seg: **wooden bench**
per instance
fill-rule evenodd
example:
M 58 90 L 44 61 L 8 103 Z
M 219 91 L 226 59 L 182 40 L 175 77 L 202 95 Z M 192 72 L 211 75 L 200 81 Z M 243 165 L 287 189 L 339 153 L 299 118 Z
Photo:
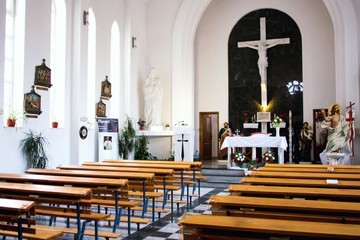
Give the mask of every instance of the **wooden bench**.
M 98 171 L 104 171 L 119 172 L 146 173 L 150 173 L 155 175 L 154 184 L 156 183 L 156 179 L 160 179 L 161 184 L 161 189 L 164 190 L 164 193 L 166 192 L 167 184 L 166 178 L 172 178 L 173 170 L 169 169 L 165 169 L 145 168 L 144 169 L 140 168 L 129 168 L 113 167 L 103 166 L 101 163 L 96 165 L 59 165 L 57 168 L 61 170 L 75 170 Z M 152 203 L 158 198 L 165 196 L 164 194 L 152 191 L 146 190 L 146 197 L 152 199 Z M 130 196 L 140 198 L 138 197 L 143 197 L 141 192 L 129 191 L 128 194 Z M 157 212 L 159 214 L 164 213 L 164 209 L 158 209 L 154 207 L 153 212 Z M 133 207 L 132 210 L 143 210 L 136 207 Z M 154 223 L 155 219 L 154 214 L 153 213 L 152 220 Z M 157 185 L 154 185 L 154 190 L 156 190 Z M 171 208 L 172 214 L 173 216 L 173 208 Z
M 360 181 L 360 174 L 344 173 L 320 173 L 298 172 L 292 172 L 264 171 L 252 171 L 250 174 L 251 177 L 260 177 L 281 178 L 288 178 L 309 179 L 330 179 L 345 180 Z
M 341 201 L 360 201 L 360 190 L 356 189 L 341 189 L 333 188 L 335 189 L 323 188 L 307 188 L 278 186 L 274 186 L 270 187 L 257 185 L 230 185 L 228 189 L 231 195 L 255 196 L 259 196 L 287 198 L 294 198 L 317 199 L 323 199 Z
M 99 163 L 87 162 L 82 164 L 90 165 L 89 164 L 95 165 L 93 164 L 98 165 L 100 164 L 104 166 L 121 167 L 125 167 L 132 168 L 136 167 L 141 168 L 151 168 L 166 169 L 170 169 L 174 170 L 176 175 L 176 171 L 180 176 L 180 180 L 181 180 L 180 184 L 182 188 L 181 191 L 180 199 L 181 201 L 184 196 L 185 189 L 187 186 L 187 209 L 189 208 L 190 202 L 190 197 L 188 185 L 184 185 L 184 172 L 192 170 L 190 164 L 163 164 L 161 160 L 160 162 L 156 164 L 140 163 L 142 162 L 133 161 L 129 162 L 125 161 L 111 160 L 104 160 L 104 162 Z
M 335 239 L 339 240 L 350 239 L 360 239 L 360 230 L 359 225 L 331 223 L 318 222 L 300 221 L 293 221 L 273 219 L 252 218 L 208 215 L 184 214 L 179 222 L 180 228 L 180 233 L 183 234 L 184 240 L 205 239 L 213 240 L 224 239 L 273 239 L 270 237 L 278 237 L 276 238 L 288 237 L 305 240 L 308 239 Z
M 304 200 L 284 199 L 260 197 L 234 196 L 218 196 L 212 195 L 208 203 L 212 206 L 211 209 L 213 215 L 241 216 L 248 217 L 267 218 L 271 219 L 272 218 L 288 220 L 315 221 L 354 224 L 360 224 L 360 203 L 356 202 L 319 201 L 317 200 Z
M 277 167 L 286 168 L 330 168 L 328 167 L 339 169 L 360 169 L 360 165 L 332 165 L 314 164 L 276 164 L 268 163 L 263 166 L 265 167 L 272 167 L 279 168 Z
M 281 186 L 304 187 L 310 187 L 337 188 L 360 189 L 360 181 L 340 180 L 335 181 L 330 179 L 304 179 L 288 178 L 284 181 L 285 180 L 281 178 L 259 177 L 243 177 L 240 182 L 241 184 L 248 185 L 254 185 L 277 186 Z
M 42 231 L 38 231 L 35 227 L 35 220 L 31 218 L 35 215 L 35 202 L 31 201 L 27 201 L 21 200 L 0 198 L 0 235 L 6 236 L 17 237 L 17 239 L 22 240 L 23 238 L 40 239 L 54 239 L 63 235 L 62 231 L 60 231 L 49 233 Z M 24 222 L 26 225 L 22 226 Z
M 197 181 L 198 185 L 198 196 L 200 196 L 200 182 L 205 180 L 206 179 L 202 174 L 201 172 L 202 168 L 202 162 L 184 161 L 171 161 L 151 160 L 121 160 L 109 159 L 105 159 L 104 162 L 113 163 L 119 163 L 124 162 L 150 164 L 174 165 L 190 165 L 192 173 L 192 179 L 193 181 Z M 194 183 L 193 188 L 193 194 L 195 194 L 196 186 Z M 197 175 L 196 177 L 194 176 Z
M 138 192 L 142 197 L 143 209 L 142 213 L 142 217 L 144 217 L 147 207 L 147 192 L 154 192 L 154 174 L 148 173 L 123 172 L 105 171 L 99 171 L 77 170 L 69 170 L 47 169 L 29 169 L 25 171 L 28 173 L 40 174 L 49 175 L 63 176 L 84 177 L 109 178 L 119 178 L 128 180 L 129 190 L 128 194 L 132 192 Z M 154 210 L 154 203 L 153 208 Z
M 6 198 L 12 198 L 22 200 L 34 201 L 37 205 L 37 210 L 36 214 L 38 215 L 40 211 L 39 208 L 43 203 L 50 204 L 57 204 L 66 206 L 62 209 L 67 209 L 71 206 L 75 207 L 74 208 L 72 217 L 76 219 L 77 227 L 77 231 L 78 239 L 82 238 L 83 232 L 81 226 L 81 220 L 95 220 L 95 227 L 96 239 L 98 236 L 98 219 L 94 218 L 88 219 L 82 219 L 82 208 L 92 206 L 85 202 L 91 199 L 92 192 L 90 188 L 68 187 L 62 186 L 31 184 L 18 183 L 0 182 L 0 196 Z M 104 214 L 101 219 L 106 215 Z M 83 230 L 85 227 L 83 224 Z
M 259 171 L 266 171 L 285 172 L 296 172 L 315 173 L 338 173 L 347 174 L 345 173 L 359 174 L 360 172 L 360 168 L 337 168 L 334 166 L 330 166 L 319 168 L 318 166 L 317 168 L 303 167 L 300 165 L 296 165 L 300 167 L 261 167 L 256 170 Z
M 127 195 L 128 191 L 128 181 L 125 179 L 115 179 L 84 177 L 76 177 L 62 176 L 50 175 L 28 174 L 4 173 L 0 173 L 0 181 L 12 182 L 25 183 L 30 183 L 50 185 L 67 186 L 82 187 L 86 187 L 91 188 L 92 192 L 92 197 L 91 202 L 95 200 L 98 195 L 102 195 L 104 194 L 113 196 L 112 206 L 115 208 L 116 219 L 119 219 L 121 214 L 121 208 L 134 207 L 140 204 L 135 202 L 130 203 Z M 115 220 L 113 228 L 113 232 L 115 232 L 116 228 L 120 223 Z M 98 203 L 93 202 L 94 205 Z M 110 204 L 108 201 L 107 203 L 109 206 Z M 130 221 L 130 215 L 129 217 L 129 223 Z M 128 229 L 130 232 L 130 227 Z

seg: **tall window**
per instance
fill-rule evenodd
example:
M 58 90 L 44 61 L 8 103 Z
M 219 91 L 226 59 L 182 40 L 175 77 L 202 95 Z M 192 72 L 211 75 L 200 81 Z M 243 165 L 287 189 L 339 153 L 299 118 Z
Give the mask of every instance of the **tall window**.
M 89 120 L 91 126 L 94 126 L 95 114 L 95 104 L 99 100 L 95 98 L 95 96 L 99 96 L 95 93 L 96 71 L 96 22 L 93 10 L 90 7 L 89 11 L 89 15 L 88 36 L 88 71 L 87 75 L 88 80 L 87 97 L 87 102 L 88 122 Z
M 24 48 L 25 18 L 25 0 L 19 0 L 15 2 L 15 0 L 6 0 L 6 12 L 5 41 L 4 84 L 4 112 L 5 120 L 11 111 L 21 113 L 23 108 L 23 96 L 24 64 Z
M 111 46 L 110 53 L 111 61 L 110 80 L 112 84 L 112 90 L 117 92 L 118 90 L 119 92 L 120 78 L 120 35 L 118 23 L 116 21 L 112 24 L 111 33 Z M 120 117 L 120 101 L 119 94 L 113 94 L 111 104 L 110 115 L 113 117 Z
M 50 91 L 51 95 L 50 100 L 50 120 L 59 122 L 59 127 L 64 127 L 65 105 L 65 63 L 66 41 L 66 8 L 64 0 L 52 0 L 51 19 L 51 44 L 50 65 L 52 77 L 52 81 L 53 85 Z

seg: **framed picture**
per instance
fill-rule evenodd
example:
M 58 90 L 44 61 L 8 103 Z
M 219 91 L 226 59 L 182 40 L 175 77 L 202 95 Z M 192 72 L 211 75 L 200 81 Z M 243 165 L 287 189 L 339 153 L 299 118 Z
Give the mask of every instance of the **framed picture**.
M 100 100 L 97 104 L 96 102 L 96 117 L 106 117 L 106 104 L 102 102 L 101 97 Z
M 269 112 L 257 112 L 257 122 L 271 122 L 271 113 Z
M 43 63 L 40 65 L 35 67 L 35 74 L 34 85 L 49 88 L 52 86 L 51 81 L 51 69 L 47 67 L 45 63 L 45 59 L 43 59 Z
M 112 94 L 111 96 L 111 84 L 108 80 L 108 76 L 106 76 L 106 79 L 102 82 L 101 89 L 101 97 L 106 99 L 111 98 Z
M 42 113 L 41 108 L 41 96 L 35 92 L 34 87 L 35 86 L 32 86 L 32 90 L 28 93 L 25 93 L 24 96 L 24 109 L 25 113 L 31 114 L 35 114 L 39 115 Z

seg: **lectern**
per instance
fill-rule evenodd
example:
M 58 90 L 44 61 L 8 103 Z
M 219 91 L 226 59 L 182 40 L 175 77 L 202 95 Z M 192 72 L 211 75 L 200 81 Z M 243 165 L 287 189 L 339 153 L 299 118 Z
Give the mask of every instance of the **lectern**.
M 194 131 L 192 127 L 188 126 L 174 126 L 173 129 L 175 137 L 175 161 L 188 161 L 192 162 L 193 160 L 194 146 Z

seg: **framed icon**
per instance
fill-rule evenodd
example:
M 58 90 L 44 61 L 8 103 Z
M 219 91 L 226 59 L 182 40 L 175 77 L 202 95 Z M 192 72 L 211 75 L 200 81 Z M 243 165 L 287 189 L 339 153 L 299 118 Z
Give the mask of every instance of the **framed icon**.
M 111 84 L 108 80 L 108 76 L 106 76 L 106 79 L 102 82 L 101 89 L 101 97 L 107 99 L 112 97 L 111 92 Z
M 32 114 L 40 115 L 42 113 L 41 108 L 41 96 L 35 92 L 34 87 L 35 86 L 32 86 L 32 90 L 28 93 L 25 93 L 24 96 L 24 109 L 25 113 Z
M 35 67 L 35 74 L 34 85 L 49 88 L 52 86 L 51 81 L 51 69 L 47 67 L 45 63 L 45 59 L 42 59 L 43 63 L 40 65 Z
M 102 102 L 102 101 L 101 97 L 100 100 L 97 104 L 96 102 L 96 117 L 106 117 L 106 104 Z
M 271 122 L 271 113 L 269 112 L 257 112 L 257 122 Z

